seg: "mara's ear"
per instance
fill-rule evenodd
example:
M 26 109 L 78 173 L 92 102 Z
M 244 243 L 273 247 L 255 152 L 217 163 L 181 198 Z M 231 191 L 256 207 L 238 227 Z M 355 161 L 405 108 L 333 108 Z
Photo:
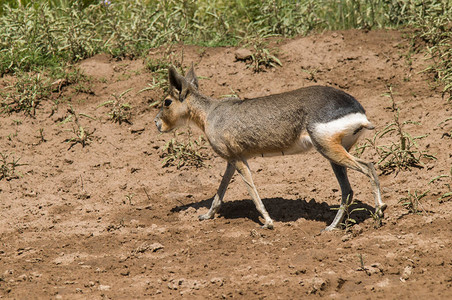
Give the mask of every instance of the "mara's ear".
M 196 75 L 194 71 L 194 66 L 192 62 L 192 65 L 190 69 L 187 73 L 185 77 L 185 78 L 189 84 L 190 82 L 197 90 L 198 88 L 198 80 Z
M 171 66 L 169 69 L 169 73 L 170 91 L 173 89 L 176 89 L 179 95 L 179 101 L 183 102 L 187 97 L 189 92 L 189 85 L 190 85 L 187 81 L 187 79 L 178 74 L 175 68 Z
M 184 78 L 180 75 L 178 73 L 174 67 L 172 66 L 170 66 L 169 70 L 168 68 L 169 76 L 170 90 L 174 88 L 179 92 L 183 91 L 182 90 Z

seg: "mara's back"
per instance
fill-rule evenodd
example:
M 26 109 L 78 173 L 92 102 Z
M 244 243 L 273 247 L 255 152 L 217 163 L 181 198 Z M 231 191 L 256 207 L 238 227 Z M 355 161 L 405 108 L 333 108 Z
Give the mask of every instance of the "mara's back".
M 356 99 L 346 93 L 331 87 L 317 86 L 312 86 L 283 93 L 246 100 L 230 99 L 215 103 L 208 115 L 206 133 L 215 151 L 224 156 L 229 156 L 233 153 L 239 155 L 254 155 L 263 153 L 278 152 L 291 147 L 303 134 L 307 134 L 309 127 L 321 123 L 327 123 L 353 113 L 365 113 L 363 108 Z

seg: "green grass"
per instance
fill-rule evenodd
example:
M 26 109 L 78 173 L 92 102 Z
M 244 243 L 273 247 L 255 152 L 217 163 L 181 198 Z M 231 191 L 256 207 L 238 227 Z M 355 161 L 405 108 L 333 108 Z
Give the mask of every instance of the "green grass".
M 266 38 L 272 36 L 290 37 L 315 31 L 357 28 L 364 29 L 414 27 L 413 41 L 418 45 L 423 45 L 431 62 L 427 70 L 443 89 L 444 96 L 452 103 L 452 52 L 451 42 L 452 5 L 450 0 L 339 0 L 335 1 L 301 0 L 201 0 L 197 1 L 169 0 L 165 1 L 149 0 L 136 1 L 116 0 L 107 1 L 87 0 L 80 1 L 72 0 L 3 0 L 0 9 L 0 77 L 10 73 L 32 72 L 46 74 L 53 79 L 62 79 L 56 75 L 70 68 L 78 61 L 100 53 L 108 53 L 117 58 L 146 56 L 150 48 L 180 43 L 213 46 L 227 46 L 246 45 L 251 41 L 259 41 L 247 46 L 254 47 L 252 68 L 257 71 L 269 66 L 281 65 L 278 58 L 262 45 Z M 166 65 L 167 61 L 147 61 L 148 70 L 153 71 Z M 89 86 L 79 85 L 79 92 L 90 92 Z M 3 101 L 2 110 L 16 111 Z
M 305 34 L 313 30 L 330 30 L 356 28 L 385 28 L 411 24 L 429 29 L 437 23 L 435 17 L 442 16 L 440 24 L 446 24 L 450 18 L 446 13 L 451 11 L 449 1 L 355 0 L 325 1 L 304 0 L 298 1 L 278 0 L 274 1 L 240 0 L 231 1 L 221 0 L 212 0 L 187 1 L 178 0 L 158 1 L 154 0 L 142 1 L 111 0 L 109 5 L 102 4 L 101 1 L 25 1 L 10 1 L 5 1 L 0 12 L 0 74 L 11 72 L 18 68 L 25 70 L 79 60 L 101 52 L 106 52 L 116 56 L 139 56 L 146 52 L 149 48 L 176 42 L 212 46 L 237 45 L 245 38 L 256 36 L 263 37 L 278 35 L 290 37 L 299 34 Z M 435 40 L 430 34 L 424 34 L 423 37 Z M 432 16 L 431 20 L 424 16 Z
M 4 179 L 9 180 L 18 178 L 18 176 L 16 172 L 16 168 L 20 166 L 25 165 L 20 163 L 19 164 L 20 158 L 11 157 L 11 153 L 4 153 L 0 152 L 0 181 Z
M 427 135 L 417 136 L 412 136 L 409 132 L 405 130 L 406 125 L 410 124 L 415 125 L 421 125 L 420 123 L 409 120 L 403 121 L 400 118 L 400 109 L 395 101 L 394 94 L 392 87 L 388 85 L 388 92 L 384 94 L 391 100 L 391 109 L 393 113 L 393 121 L 384 127 L 381 131 L 377 131 L 372 139 L 366 139 L 366 144 L 356 148 L 359 157 L 367 147 L 373 148 L 379 158 L 377 164 L 380 169 L 386 174 L 397 172 L 404 170 L 409 170 L 414 167 L 419 168 L 425 167 L 421 160 L 436 160 L 435 156 L 431 154 L 426 150 L 421 149 L 417 142 L 428 136 Z M 381 145 L 381 139 L 386 136 L 391 137 L 389 144 Z
M 192 140 L 191 132 L 189 131 L 186 135 L 185 140 L 182 140 L 177 136 L 185 134 L 183 133 L 174 133 L 175 137 L 166 143 L 161 150 L 162 166 L 165 167 L 172 166 L 176 166 L 178 169 L 185 166 L 188 167 L 194 167 L 198 168 L 204 166 L 204 160 L 206 156 L 201 150 L 206 148 L 206 143 L 205 139 L 200 136 L 198 140 Z
M 31 74 L 24 72 L 16 72 L 17 77 L 12 80 L 11 85 L 2 91 L 0 91 L 0 113 L 24 112 L 27 115 L 34 116 L 35 112 L 41 101 L 49 96 L 51 91 L 51 87 L 48 79 L 43 77 L 40 73 L 35 74 Z

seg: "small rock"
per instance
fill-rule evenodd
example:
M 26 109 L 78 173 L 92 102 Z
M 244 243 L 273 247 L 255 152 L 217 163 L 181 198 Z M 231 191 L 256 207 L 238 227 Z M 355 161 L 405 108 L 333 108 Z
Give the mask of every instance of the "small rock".
M 137 127 L 133 127 L 129 128 L 132 134 L 133 133 L 136 134 L 134 133 L 141 134 L 144 130 L 145 132 L 145 128 L 141 126 L 135 126 Z
M 224 282 L 224 279 L 223 278 L 215 277 L 213 278 L 209 281 L 213 284 L 220 286 L 220 287 L 223 286 Z
M 251 58 L 252 56 L 252 52 L 249 50 L 244 48 L 240 48 L 235 51 L 235 59 L 238 61 L 244 61 Z
M 312 280 L 311 288 L 309 292 L 309 294 L 315 294 L 319 291 L 324 291 L 328 284 L 328 282 L 322 278 L 316 277 Z
M 164 248 L 164 246 L 162 244 L 158 243 L 154 243 L 150 245 L 149 248 L 152 252 L 155 252 Z
M 107 291 L 111 289 L 111 286 L 107 285 L 99 285 L 98 289 L 101 291 Z
M 23 274 L 18 277 L 18 281 L 26 281 L 28 277 L 26 274 Z
M 404 282 L 409 279 L 412 274 L 412 267 L 410 266 L 406 266 L 403 272 L 401 277 L 400 278 L 401 281 Z

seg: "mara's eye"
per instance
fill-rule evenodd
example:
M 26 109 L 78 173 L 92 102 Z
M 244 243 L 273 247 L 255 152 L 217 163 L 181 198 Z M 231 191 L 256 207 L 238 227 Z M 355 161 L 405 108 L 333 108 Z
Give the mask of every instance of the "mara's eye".
M 164 106 L 167 107 L 171 105 L 172 101 L 173 100 L 167 99 L 165 99 L 164 102 Z

